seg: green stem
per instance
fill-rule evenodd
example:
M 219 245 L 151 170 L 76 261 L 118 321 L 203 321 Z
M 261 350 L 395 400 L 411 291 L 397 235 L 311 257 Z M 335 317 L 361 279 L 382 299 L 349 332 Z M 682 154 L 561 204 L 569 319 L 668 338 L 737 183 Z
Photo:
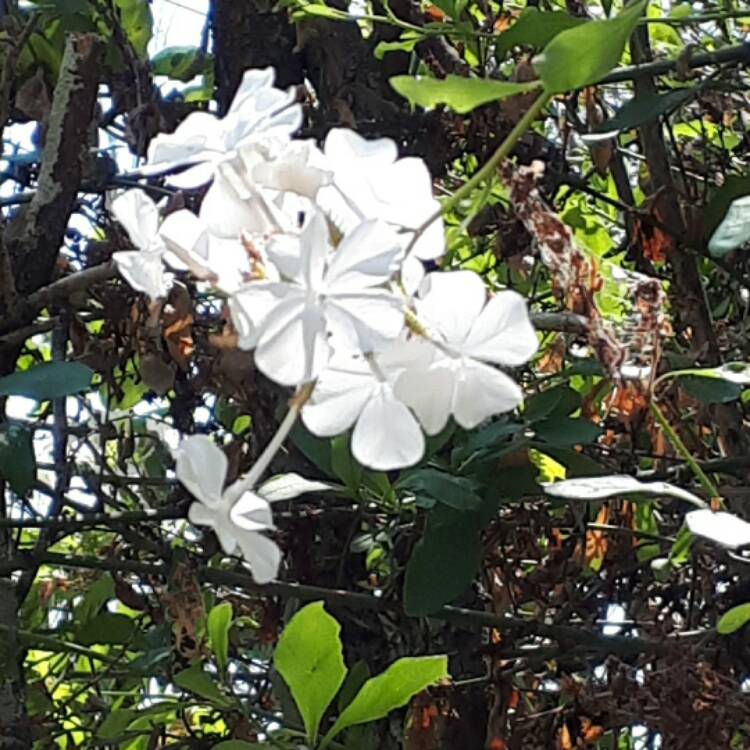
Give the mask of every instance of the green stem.
M 696 461 L 680 438 L 662 413 L 657 403 L 653 399 L 650 404 L 650 409 L 652 414 L 671 444 L 677 452 L 685 461 L 701 485 L 708 494 L 710 498 L 721 498 L 718 489 L 714 483 L 707 475 Z
M 437 220 L 444 214 L 450 211 L 471 194 L 473 190 L 485 180 L 493 177 L 498 166 L 508 157 L 518 141 L 531 127 L 533 123 L 552 97 L 546 90 L 542 90 L 539 96 L 522 117 L 490 158 L 470 179 L 449 198 L 442 202 L 441 207 L 418 227 L 407 249 L 407 254 L 419 238 L 433 222 Z

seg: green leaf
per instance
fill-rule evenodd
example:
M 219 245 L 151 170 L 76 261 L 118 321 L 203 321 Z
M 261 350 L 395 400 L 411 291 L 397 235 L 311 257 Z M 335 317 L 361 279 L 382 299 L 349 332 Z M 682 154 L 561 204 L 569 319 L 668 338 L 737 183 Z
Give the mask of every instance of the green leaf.
M 188 82 L 197 75 L 205 72 L 206 66 L 211 64 L 211 61 L 199 47 L 181 46 L 172 46 L 159 51 L 151 60 L 152 74 L 167 76 L 172 79 L 184 82 Z
M 539 88 L 539 82 L 517 83 L 475 78 L 466 78 L 454 75 L 449 75 L 443 79 L 420 76 L 397 76 L 390 78 L 389 82 L 395 91 L 414 105 L 429 109 L 443 103 L 458 114 L 468 113 L 480 105 Z
M 532 423 L 545 419 L 553 415 L 566 416 L 577 410 L 581 405 L 581 395 L 567 385 L 560 385 L 541 391 L 525 401 L 523 416 L 526 421 Z
M 127 37 L 136 52 L 141 59 L 146 59 L 147 48 L 153 32 L 153 19 L 149 0 L 114 0 L 119 11 L 120 21 Z
M 570 446 L 590 443 L 596 440 L 601 433 L 601 428 L 587 419 L 555 416 L 537 423 L 535 427 L 536 436 L 541 439 L 555 446 Z
M 717 624 L 717 630 L 719 634 L 724 635 L 732 634 L 750 622 L 750 603 L 746 603 L 734 607 L 727 611 L 720 619 Z
M 94 644 L 117 645 L 127 643 L 133 637 L 135 630 L 135 624 L 131 618 L 123 614 L 109 612 L 105 611 L 87 620 L 79 629 L 77 633 L 77 642 L 84 646 L 89 646 Z
M 377 44 L 373 53 L 376 59 L 382 60 L 385 55 L 391 52 L 398 52 L 411 53 L 416 45 L 421 39 L 417 36 L 410 38 L 402 37 L 402 41 L 396 41 L 390 42 L 382 41 Z
M 474 483 L 466 478 L 459 477 L 431 468 L 412 471 L 398 483 L 397 490 L 410 492 L 418 496 L 426 495 L 434 500 L 457 510 L 477 510 L 481 504 L 481 499 L 474 490 Z
M 584 19 L 574 17 L 563 11 L 542 12 L 535 8 L 526 8 L 511 27 L 497 37 L 495 54 L 498 61 L 502 61 L 514 47 L 528 47 L 536 51 L 544 49 L 550 41 L 563 31 L 579 26 L 585 23 Z
M 339 713 L 345 709 L 353 700 L 365 682 L 372 676 L 369 667 L 365 661 L 359 659 L 352 667 L 349 671 L 343 684 L 339 692 L 337 700 L 337 706 Z
M 366 681 L 354 699 L 341 714 L 322 742 L 320 747 L 324 749 L 334 737 L 347 727 L 377 720 L 386 716 L 392 711 L 406 704 L 411 697 L 448 676 L 446 656 L 426 656 L 428 657 L 403 658 L 396 661 L 385 671 L 379 675 Z
M 233 612 L 232 604 L 228 602 L 224 602 L 213 607 L 208 614 L 207 623 L 207 630 L 210 646 L 215 656 L 219 669 L 223 672 L 227 665 L 228 658 L 229 631 L 232 621 Z
M 708 376 L 691 375 L 684 377 L 680 377 L 678 382 L 688 395 L 704 404 L 719 403 L 726 403 L 739 399 L 743 388 L 736 383 L 720 378 Z
M 133 719 L 138 715 L 137 711 L 130 709 L 118 709 L 110 712 L 99 726 L 96 735 L 99 739 L 112 740 L 120 736 L 128 726 Z
M 343 658 L 339 623 L 325 611 L 323 602 L 315 602 L 304 607 L 293 616 L 281 634 L 274 656 L 274 665 L 288 686 L 302 717 L 309 742 L 314 745 L 322 717 L 344 681 L 347 671 Z
M 548 93 L 557 94 L 581 88 L 597 82 L 618 64 L 629 37 L 649 0 L 638 0 L 611 20 L 591 21 L 558 34 L 534 61 L 534 65 Z
M 349 436 L 345 434 L 335 437 L 331 442 L 331 463 L 334 474 L 353 492 L 356 493 L 359 487 L 363 468 L 354 458 L 351 453 Z
M 114 582 L 110 574 L 106 573 L 95 580 L 88 588 L 83 598 L 74 610 L 74 621 L 82 625 L 95 616 L 99 611 L 104 603 L 114 598 Z
M 78 362 L 50 362 L 0 378 L 0 396 L 18 395 L 41 401 L 63 397 L 89 389 L 94 372 L 88 367 Z
M 627 101 L 612 118 L 606 120 L 592 130 L 594 134 L 604 133 L 608 134 L 636 128 L 661 116 L 669 114 L 696 94 L 696 88 L 688 88 L 671 91 L 663 94 L 653 93 L 637 96 Z
M 24 495 L 33 488 L 36 478 L 36 464 L 32 431 L 19 424 L 9 422 L 0 425 L 0 476 L 7 481 L 13 492 L 20 496 Z
M 196 664 L 176 674 L 173 680 L 177 686 L 211 702 L 222 707 L 228 707 L 232 705 L 232 701 L 227 698 L 221 691 L 212 676 L 204 672 L 200 664 Z
M 212 746 L 212 750 L 256 750 L 259 748 L 268 748 L 271 747 L 268 743 L 263 744 L 247 742 L 242 740 L 234 740 L 226 740 Z
M 478 513 L 460 512 L 443 505 L 437 505 L 429 514 L 424 536 L 415 546 L 406 569 L 404 588 L 404 609 L 409 616 L 424 616 L 434 613 L 443 605 L 459 596 L 469 585 L 477 573 L 481 557 L 480 528 Z

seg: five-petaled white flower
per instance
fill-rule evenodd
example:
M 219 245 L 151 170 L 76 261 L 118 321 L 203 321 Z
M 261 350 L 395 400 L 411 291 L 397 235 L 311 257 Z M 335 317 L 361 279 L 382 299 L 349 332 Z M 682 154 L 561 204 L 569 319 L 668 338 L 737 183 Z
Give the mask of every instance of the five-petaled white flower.
M 255 579 L 260 583 L 266 583 L 276 577 L 282 554 L 277 544 L 262 533 L 274 529 L 269 503 L 258 493 L 246 490 L 235 503 L 230 488 L 224 489 L 228 467 L 228 462 L 224 452 L 205 435 L 193 435 L 184 440 L 175 452 L 177 478 L 197 500 L 189 508 L 188 519 L 195 525 L 212 527 L 224 552 L 230 555 L 240 552 L 252 571 Z
M 354 425 L 351 441 L 351 452 L 358 462 L 375 470 L 384 471 L 411 466 L 418 462 L 424 454 L 425 440 L 417 420 L 407 406 L 397 398 L 393 390 L 393 380 L 411 364 L 411 350 L 399 339 L 378 355 L 334 354 L 328 368 L 320 375 L 311 399 L 302 409 L 302 419 L 309 430 L 318 436 L 331 437 L 344 432 Z
M 127 191 L 116 196 L 109 203 L 109 209 L 126 231 L 130 239 L 138 249 L 134 251 L 120 251 L 113 253 L 112 257 L 116 264 L 119 272 L 131 287 L 146 294 L 153 300 L 166 297 L 172 285 L 172 275 L 165 270 L 163 260 L 166 249 L 162 240 L 158 233 L 160 219 L 157 205 L 142 191 L 137 189 Z
M 439 214 L 440 204 L 433 198 L 431 177 L 423 160 L 415 157 L 399 158 L 396 142 L 386 138 L 368 141 L 352 130 L 337 128 L 329 132 L 324 147 L 326 166 L 333 174 L 331 185 L 321 187 L 315 200 L 342 231 L 350 231 L 359 223 L 367 219 L 379 218 L 397 228 L 403 246 L 408 248 L 414 237 L 414 231 L 431 217 L 436 217 L 416 240 L 401 269 L 402 282 L 407 292 L 414 293 L 424 275 L 422 262 L 436 259 L 444 253 L 443 221 Z
M 426 327 L 433 341 L 412 339 L 412 346 L 422 349 L 421 363 L 406 369 L 398 376 L 395 385 L 395 394 L 413 409 L 428 434 L 433 435 L 441 431 L 452 414 L 460 426 L 470 430 L 490 416 L 511 410 L 522 402 L 523 396 L 521 389 L 510 377 L 488 363 L 517 367 L 529 360 L 537 350 L 538 342 L 529 318 L 524 299 L 513 291 L 500 291 L 488 301 L 484 281 L 471 270 L 429 274 L 422 283 L 416 306 L 419 321 Z
M 397 337 L 404 325 L 401 299 L 383 286 L 391 278 L 401 251 L 397 236 L 385 223 L 375 220 L 364 222 L 343 238 L 334 251 L 330 244 L 328 227 L 321 213 L 312 212 L 299 237 L 280 236 L 272 239 L 267 248 L 268 256 L 282 280 L 250 283 L 234 295 L 234 303 L 257 328 L 255 361 L 261 371 L 279 384 L 296 385 L 311 381 L 324 369 L 332 353 L 330 338 L 334 337 L 350 349 L 368 352 Z
M 302 106 L 294 103 L 295 93 L 282 91 L 273 86 L 275 71 L 271 68 L 246 71 L 226 116 L 221 119 L 207 112 L 193 112 L 184 119 L 173 133 L 157 135 L 151 142 L 148 151 L 149 166 L 141 171 L 146 174 L 155 174 L 180 166 L 189 166 L 188 170 L 169 178 L 170 183 L 183 188 L 195 188 L 205 183 L 211 178 L 216 164 L 237 160 L 239 150 L 255 142 L 263 142 L 270 146 L 274 144 L 282 145 L 288 143 L 291 135 L 302 123 Z

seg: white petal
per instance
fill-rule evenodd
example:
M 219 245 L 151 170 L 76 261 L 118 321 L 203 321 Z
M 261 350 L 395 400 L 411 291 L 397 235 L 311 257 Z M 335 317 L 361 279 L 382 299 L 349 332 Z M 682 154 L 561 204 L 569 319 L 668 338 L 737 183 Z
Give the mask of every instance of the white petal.
M 384 346 L 387 342 L 396 338 L 404 330 L 405 320 L 401 300 L 389 292 L 376 290 L 351 294 L 339 294 L 328 298 L 324 307 L 329 330 L 333 336 L 350 348 L 360 349 L 364 352 L 374 351 Z
M 373 381 L 366 381 L 359 387 L 349 387 L 338 392 L 332 390 L 329 396 L 309 402 L 302 408 L 302 419 L 307 428 L 314 434 L 321 437 L 330 437 L 343 433 L 353 425 L 370 397 L 373 389 Z
M 326 138 L 324 149 L 325 155 L 337 166 L 348 166 L 355 170 L 359 168 L 366 169 L 371 168 L 373 164 L 378 165 L 388 164 L 396 160 L 398 152 L 395 142 L 387 138 L 368 140 L 351 130 L 342 128 L 335 128 L 330 130 Z
M 425 269 L 423 263 L 418 259 L 414 253 L 410 253 L 405 259 L 402 265 L 400 280 L 405 292 L 409 295 L 415 294 L 422 282 L 425 276 Z
M 276 226 L 264 201 L 256 192 L 250 190 L 248 198 L 240 198 L 224 176 L 217 174 L 216 178 L 206 194 L 201 207 L 200 216 L 211 233 L 219 237 L 234 238 L 238 240 L 242 233 L 261 234 L 275 230 Z
M 538 349 L 537 336 L 529 318 L 526 303 L 522 296 L 510 290 L 498 292 L 486 305 L 474 323 L 461 349 L 462 353 L 480 359 L 508 366 L 516 366 L 528 361 Z
M 281 385 L 298 385 L 314 379 L 327 363 L 330 356 L 331 350 L 327 342 L 325 320 L 321 309 L 315 305 L 306 304 L 303 298 L 296 296 L 281 302 L 266 319 L 255 354 L 256 363 L 261 371 L 268 377 Z
M 221 127 L 216 117 L 206 112 L 193 112 L 185 118 L 172 134 L 158 134 L 149 144 L 148 152 L 149 172 L 199 161 L 212 157 L 212 152 L 218 151 L 222 144 L 218 139 Z
M 462 365 L 455 382 L 452 411 L 457 423 L 466 429 L 472 429 L 491 416 L 511 410 L 523 402 L 523 394 L 519 386 L 509 377 L 495 368 L 475 360 L 467 359 L 462 360 Z
M 271 67 L 261 69 L 257 68 L 249 69 L 245 71 L 227 113 L 236 113 L 246 104 L 249 99 L 256 96 L 261 89 L 273 87 L 275 77 L 275 70 Z
M 261 328 L 267 316 L 271 314 L 281 302 L 283 298 L 279 296 L 279 285 L 258 282 L 249 284 L 232 293 L 228 300 L 228 306 L 233 324 L 240 338 L 239 347 L 247 350 L 255 347 L 261 332 Z
M 326 286 L 329 293 L 345 293 L 382 284 L 390 278 L 394 271 L 397 258 L 402 253 L 398 236 L 387 224 L 378 220 L 370 220 L 361 224 L 352 232 L 345 237 L 333 253 L 325 275 Z
M 243 532 L 238 540 L 243 556 L 251 571 L 256 582 L 262 584 L 268 583 L 277 577 L 279 567 L 282 557 L 281 550 L 275 542 L 262 534 L 253 532 Z
M 227 555 L 234 555 L 238 546 L 238 537 L 244 532 L 234 524 L 230 520 L 226 511 L 219 515 L 213 527 L 221 547 Z
M 415 367 L 407 369 L 397 377 L 394 387 L 396 396 L 414 411 L 427 434 L 434 435 L 440 432 L 446 425 L 451 413 L 455 374 L 449 364 L 438 362 L 424 369 Z
M 186 209 L 182 209 L 167 216 L 160 229 L 161 236 L 167 248 L 199 279 L 205 279 L 213 276 L 213 271 L 208 266 L 208 240 L 206 227 L 196 215 Z
M 423 457 L 425 445 L 424 435 L 412 413 L 403 403 L 396 398 L 390 385 L 382 384 L 375 391 L 364 407 L 353 432 L 351 445 L 352 453 L 359 463 L 379 471 L 387 471 L 414 465 Z
M 317 291 L 321 290 L 326 264 L 330 250 L 328 239 L 328 228 L 322 213 L 314 212 L 309 218 L 300 236 L 301 277 L 300 281 L 309 289 Z
M 750 544 L 750 524 L 735 515 L 725 512 L 713 512 L 708 509 L 701 509 L 687 513 L 685 519 L 688 529 L 694 534 L 711 540 L 725 547 L 733 549 Z
M 160 216 L 156 205 L 145 192 L 139 189 L 132 189 L 118 195 L 109 204 L 109 209 L 126 231 L 133 244 L 139 249 L 144 250 L 149 249 L 157 238 Z
M 166 180 L 168 184 L 176 188 L 184 190 L 192 190 L 200 187 L 204 185 L 214 176 L 214 172 L 216 165 L 220 159 L 220 155 L 216 152 L 212 151 L 204 151 L 196 155 L 196 160 L 201 159 L 198 163 L 176 174 L 167 176 Z
M 112 258 L 115 262 L 119 272 L 132 288 L 146 294 L 153 300 L 166 297 L 172 284 L 172 275 L 165 272 L 160 253 L 136 251 L 113 252 Z
M 192 435 L 181 442 L 179 446 L 174 453 L 176 461 L 176 477 L 188 490 L 192 495 L 208 505 L 219 503 L 222 494 L 228 468 L 228 461 L 223 451 L 206 435 Z
M 307 493 L 328 491 L 334 489 L 334 485 L 316 481 L 309 480 L 295 473 L 287 473 L 271 477 L 258 488 L 257 493 L 269 503 L 292 499 Z
M 230 512 L 230 518 L 233 523 L 245 531 L 257 531 L 274 528 L 271 510 L 268 501 L 253 492 L 245 492 L 233 506 Z
M 420 288 L 420 298 L 416 303 L 418 316 L 440 332 L 447 342 L 457 346 L 463 343 L 484 306 L 486 298 L 486 289 L 481 277 L 472 271 L 433 272 L 426 276 Z
M 208 526 L 212 527 L 216 524 L 217 514 L 216 509 L 208 506 L 199 500 L 191 504 L 188 513 L 188 519 L 191 524 L 198 526 Z

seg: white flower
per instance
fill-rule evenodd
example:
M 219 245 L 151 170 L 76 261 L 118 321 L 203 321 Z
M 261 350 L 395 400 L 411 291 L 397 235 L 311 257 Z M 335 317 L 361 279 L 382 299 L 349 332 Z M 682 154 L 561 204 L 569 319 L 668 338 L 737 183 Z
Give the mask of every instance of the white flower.
M 231 556 L 239 550 L 259 583 L 265 583 L 276 577 L 281 558 L 281 551 L 275 543 L 260 532 L 274 529 L 269 503 L 258 493 L 247 491 L 234 503 L 231 498 L 230 490 L 223 490 L 229 464 L 225 455 L 206 435 L 193 435 L 183 441 L 175 452 L 177 478 L 197 500 L 190 506 L 188 517 L 192 524 L 213 527 L 223 551 Z
M 431 178 L 424 161 L 414 156 L 399 159 L 395 142 L 386 138 L 368 141 L 349 129 L 332 129 L 327 136 L 324 147 L 327 168 L 333 172 L 333 185 L 322 187 L 315 199 L 342 231 L 349 231 L 357 224 L 366 219 L 378 218 L 404 230 L 400 235 L 404 247 L 409 246 L 417 228 L 430 217 L 439 213 L 440 205 L 433 197 Z M 414 292 L 425 274 L 421 261 L 433 260 L 445 253 L 442 218 L 436 218 L 416 241 L 402 268 L 402 282 L 408 293 Z
M 742 546 L 750 545 L 750 523 L 730 513 L 721 511 L 715 513 L 709 509 L 701 509 L 686 513 L 685 520 L 688 529 L 694 534 L 706 538 L 732 550 Z
M 272 68 L 246 71 L 226 116 L 220 119 L 206 112 L 194 112 L 187 116 L 172 134 L 160 134 L 153 139 L 148 150 L 148 166 L 142 173 L 152 174 L 183 165 L 192 165 L 187 171 L 170 178 L 170 182 L 178 187 L 191 188 L 205 183 L 211 178 L 216 164 L 237 159 L 238 150 L 256 141 L 271 143 L 287 143 L 293 131 L 300 126 L 302 119 L 301 107 L 294 103 L 294 91 L 284 92 L 273 87 L 275 73 Z
M 366 221 L 343 239 L 335 250 L 330 247 L 325 219 L 316 211 L 310 216 L 297 241 L 286 236 L 273 238 L 266 249 L 283 282 L 251 283 L 234 295 L 234 303 L 257 330 L 256 363 L 263 373 L 282 385 L 294 385 L 308 382 L 316 377 L 326 365 L 332 352 L 328 337 L 334 336 L 349 348 L 367 351 L 397 336 L 405 325 L 399 298 L 381 286 L 389 280 L 401 250 L 394 232 L 380 221 Z
M 159 212 L 153 201 L 142 190 L 134 189 L 122 193 L 111 200 L 109 204 L 109 210 L 126 231 L 129 237 L 138 250 L 114 252 L 112 256 L 120 273 L 133 288 L 148 295 L 153 300 L 167 296 L 172 283 L 172 276 L 164 270 L 163 257 L 166 249 L 158 233 L 159 225 Z
M 319 377 L 310 401 L 302 408 L 302 419 L 311 432 L 322 437 L 330 437 L 342 433 L 354 425 L 351 441 L 351 453 L 358 462 L 375 470 L 384 471 L 411 466 L 418 462 L 424 454 L 425 439 L 417 421 L 407 406 L 395 396 L 392 381 L 410 362 L 409 352 L 402 342 L 396 342 L 380 354 L 367 356 L 337 353 Z
M 395 394 L 414 410 L 427 433 L 433 435 L 443 430 L 451 413 L 462 428 L 471 429 L 490 416 L 511 410 L 522 402 L 522 391 L 512 379 L 487 363 L 514 366 L 524 363 L 536 352 L 538 344 L 523 298 L 513 291 L 501 291 L 488 301 L 484 283 L 478 275 L 469 271 L 429 274 L 423 282 L 416 305 L 419 321 L 427 327 L 433 343 L 413 341 L 413 346 L 422 346 L 422 365 L 407 368 L 396 380 Z

